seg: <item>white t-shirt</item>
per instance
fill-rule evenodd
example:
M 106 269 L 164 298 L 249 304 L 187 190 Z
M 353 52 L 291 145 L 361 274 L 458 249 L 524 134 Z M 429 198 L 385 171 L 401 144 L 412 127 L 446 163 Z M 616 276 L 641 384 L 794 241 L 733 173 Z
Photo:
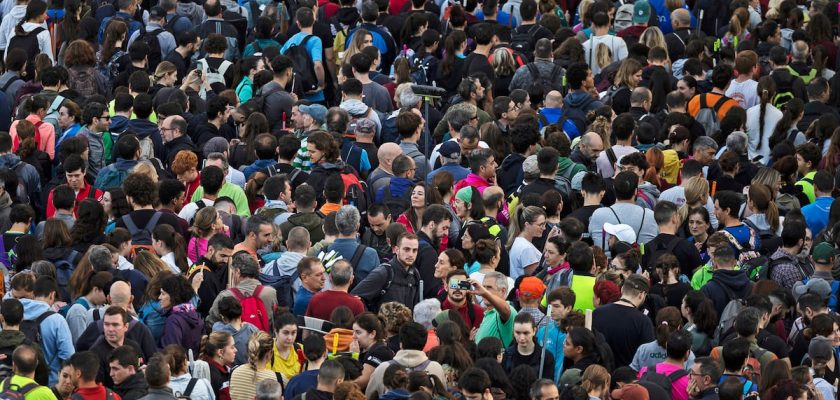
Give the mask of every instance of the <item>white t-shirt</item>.
M 750 79 L 743 82 L 739 82 L 733 78 L 730 85 L 726 90 L 725 95 L 739 102 L 741 108 L 746 110 L 754 106 L 760 102 L 757 94 L 757 81 Z
M 178 216 L 188 222 L 192 221 L 199 208 L 196 202 L 190 202 L 183 207 L 179 213 Z M 200 199 L 206 207 L 210 207 L 214 206 L 215 201 L 204 198 Z
M 524 269 L 525 267 L 539 262 L 541 257 L 540 251 L 529 241 L 521 237 L 517 237 L 509 251 L 510 265 L 510 278 L 515 281 L 518 277 L 525 274 Z
M 747 120 L 746 124 L 748 139 L 748 157 L 752 159 L 760 155 L 764 157 L 758 161 L 762 164 L 766 165 L 770 160 L 770 151 L 769 140 L 773 133 L 777 124 L 783 118 L 783 113 L 772 104 L 768 103 L 765 110 L 763 132 L 760 136 L 759 132 L 760 124 L 759 125 L 761 104 L 752 107 L 747 110 Z
M 597 62 L 597 54 L 598 44 L 602 43 L 606 45 L 612 56 L 612 62 L 624 60 L 628 55 L 628 50 L 625 41 L 620 37 L 612 35 L 605 35 L 601 36 L 592 36 L 587 40 L 583 44 L 585 60 L 589 66 L 594 76 L 601 72 L 601 68 Z

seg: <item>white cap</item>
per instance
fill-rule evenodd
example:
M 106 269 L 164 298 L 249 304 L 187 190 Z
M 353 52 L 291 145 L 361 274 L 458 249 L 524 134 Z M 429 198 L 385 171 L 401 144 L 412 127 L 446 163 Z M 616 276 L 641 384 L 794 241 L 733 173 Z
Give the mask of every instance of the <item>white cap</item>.
M 632 244 L 636 242 L 636 234 L 634 230 L 628 225 L 624 224 L 615 224 L 605 223 L 603 227 L 603 231 L 611 235 L 616 236 L 619 241 L 626 242 Z

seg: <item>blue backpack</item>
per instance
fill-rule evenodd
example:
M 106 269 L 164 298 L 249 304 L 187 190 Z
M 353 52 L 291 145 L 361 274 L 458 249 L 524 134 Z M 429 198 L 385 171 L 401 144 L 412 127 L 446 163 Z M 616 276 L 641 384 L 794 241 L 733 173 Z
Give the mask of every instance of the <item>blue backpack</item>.
M 281 307 L 293 307 L 294 303 L 294 282 L 300 277 L 297 271 L 290 275 L 282 276 L 277 265 L 277 260 L 274 259 L 271 274 L 260 273 L 259 280 L 261 284 L 275 288 L 277 299 L 277 305 Z
M 67 314 L 69 310 L 73 305 L 78 304 L 82 305 L 85 309 L 86 311 L 90 309 L 90 305 L 87 300 L 83 297 L 79 297 L 74 303 L 65 305 L 59 309 L 59 313 L 61 316 L 66 318 Z
M 59 294 L 62 299 L 69 300 L 70 298 L 67 288 L 70 279 L 75 269 L 75 261 L 79 256 L 79 252 L 73 249 L 65 259 L 51 260 L 55 266 L 56 270 L 56 278 L 59 288 Z M 66 311 L 61 315 L 66 316 Z
M 138 317 L 141 323 L 148 327 L 155 340 L 155 343 L 158 343 L 164 330 L 166 321 L 166 312 L 160 308 L 160 304 L 158 300 L 154 300 L 145 303 L 138 312 Z
M 125 170 L 110 169 L 98 177 L 97 178 L 94 187 L 98 189 L 104 190 L 116 187 L 120 187 L 125 179 L 129 175 L 129 171 Z

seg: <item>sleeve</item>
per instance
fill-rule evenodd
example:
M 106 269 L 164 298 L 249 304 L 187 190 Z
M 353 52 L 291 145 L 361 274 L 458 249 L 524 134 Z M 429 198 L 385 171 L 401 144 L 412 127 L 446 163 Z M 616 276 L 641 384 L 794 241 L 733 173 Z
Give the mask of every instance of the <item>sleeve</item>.
M 351 294 L 355 295 L 361 298 L 370 299 L 375 299 L 379 297 L 379 292 L 383 286 L 387 283 L 387 272 L 383 266 L 374 268 L 352 291 Z
M 9 25 L 13 20 L 10 18 L 4 18 L 0 26 L 0 48 L 5 49 L 7 46 L 10 32 Z
M 69 360 L 70 358 L 75 352 L 69 328 L 66 321 L 59 314 L 58 318 L 51 316 L 50 318 L 54 327 L 51 331 L 55 336 L 53 339 L 56 344 L 57 355 L 59 360 Z M 48 344 L 49 340 L 44 336 L 44 342 Z
M 642 361 L 641 358 L 641 354 L 644 350 L 644 346 L 640 346 L 636 351 L 630 364 L 629 367 L 635 371 L 640 371 Z
M 46 216 L 48 219 L 53 217 L 55 213 L 56 210 L 53 204 L 53 191 L 50 191 L 49 195 L 48 196 L 47 203 Z M 118 225 L 120 222 L 122 221 L 118 221 Z
M 233 187 L 233 191 L 232 196 L 237 210 L 237 214 L 241 216 L 246 218 L 251 216 L 251 214 L 247 198 L 243 190 L 237 186 L 231 185 Z
M 50 59 L 55 64 L 55 59 L 52 48 L 51 42 L 51 38 L 49 30 L 44 30 L 38 34 L 39 47 L 42 53 L 46 54 Z M 53 154 L 50 152 L 51 158 L 53 158 Z M 53 144 L 54 147 L 54 141 Z
M 39 129 L 39 133 L 41 136 L 41 146 L 44 147 L 42 151 L 46 152 L 51 160 L 55 160 L 55 129 L 53 125 L 49 123 L 43 123 Z M 39 41 L 40 39 L 40 33 L 39 35 Z
M 322 62 L 323 51 L 323 47 L 321 39 L 317 36 L 313 36 L 313 38 L 307 43 L 309 52 L 313 62 Z
M 80 305 L 72 305 L 70 310 L 68 310 L 66 319 L 73 343 L 75 343 L 85 329 L 87 324 L 83 313 L 79 311 Z

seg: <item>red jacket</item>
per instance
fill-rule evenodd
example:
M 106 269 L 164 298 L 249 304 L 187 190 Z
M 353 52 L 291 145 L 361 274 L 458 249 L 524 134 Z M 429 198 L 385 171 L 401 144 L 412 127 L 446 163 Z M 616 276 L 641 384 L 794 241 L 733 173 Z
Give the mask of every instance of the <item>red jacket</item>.
M 100 189 L 94 189 L 93 193 L 91 193 L 92 186 L 85 181 L 83 188 L 77 193 L 76 197 L 76 201 L 74 207 L 74 214 L 76 214 L 80 203 L 87 198 L 90 198 L 98 201 L 102 197 L 103 193 Z M 49 194 L 47 204 L 46 216 L 48 219 L 53 217 L 56 211 L 55 207 L 53 203 L 53 189 Z
M 121 397 L 117 393 L 105 388 L 102 384 L 98 384 L 96 388 L 81 388 L 77 389 L 74 393 L 80 396 L 84 400 L 121 400 Z M 110 396 L 108 396 L 108 392 L 110 392 Z

